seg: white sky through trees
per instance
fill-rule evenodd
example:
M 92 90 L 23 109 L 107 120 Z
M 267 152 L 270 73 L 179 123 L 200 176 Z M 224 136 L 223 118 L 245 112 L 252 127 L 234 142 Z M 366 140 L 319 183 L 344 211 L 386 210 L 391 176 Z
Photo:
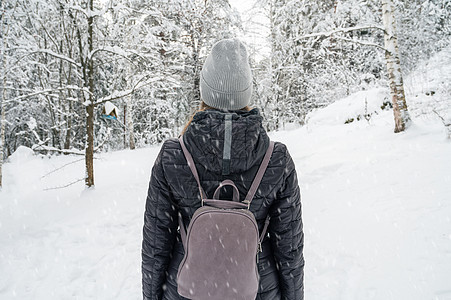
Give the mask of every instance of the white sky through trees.
M 251 48 L 250 51 L 255 53 L 255 59 L 259 60 L 269 55 L 270 48 L 266 37 L 269 35 L 269 18 L 265 14 L 261 5 L 258 1 L 252 0 L 229 0 L 229 2 L 233 8 L 237 9 L 241 16 L 242 23 L 245 33 L 238 37 Z

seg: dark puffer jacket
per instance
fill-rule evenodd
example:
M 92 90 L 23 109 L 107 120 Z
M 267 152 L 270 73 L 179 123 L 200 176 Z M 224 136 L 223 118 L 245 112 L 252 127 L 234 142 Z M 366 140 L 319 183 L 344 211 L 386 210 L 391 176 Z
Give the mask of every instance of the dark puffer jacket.
M 185 224 L 188 224 L 195 211 L 201 204 L 198 186 L 188 166 L 180 145 L 177 139 L 170 139 L 163 144 L 152 171 L 147 198 L 143 234 L 142 256 L 143 292 L 144 299 L 163 300 L 186 299 L 178 295 L 176 280 L 177 271 L 184 253 L 178 230 L 178 212 L 182 214 Z M 268 234 L 263 243 L 263 251 L 259 256 L 258 268 L 260 276 L 260 284 L 257 299 L 275 300 L 279 299 L 302 300 L 304 292 L 303 283 L 303 236 L 300 195 L 294 164 L 284 144 L 276 143 L 270 162 L 250 208 L 257 220 L 261 231 L 268 213 L 271 218 Z M 184 135 L 184 140 L 194 159 L 202 185 L 208 197 L 212 197 L 214 191 L 222 180 L 229 179 L 234 181 L 240 192 L 240 201 L 244 199 L 269 144 L 269 139 L 261 124 L 262 119 L 257 109 L 247 112 L 236 112 L 232 114 L 232 138 L 230 172 L 227 176 L 223 175 L 224 120 L 226 113 L 214 110 L 209 110 L 197 113 Z M 225 190 L 220 196 L 227 199 L 231 191 Z

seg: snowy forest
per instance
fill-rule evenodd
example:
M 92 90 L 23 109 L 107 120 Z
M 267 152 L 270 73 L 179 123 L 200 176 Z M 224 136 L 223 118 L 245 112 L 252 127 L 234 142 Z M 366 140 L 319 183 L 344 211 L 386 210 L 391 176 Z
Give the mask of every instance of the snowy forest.
M 24 0 L 2 0 L 2 142 L 3 158 L 8 158 L 21 144 L 43 153 L 73 153 L 86 154 L 87 165 L 92 163 L 93 153 L 157 144 L 169 137 L 177 136 L 189 117 L 200 105 L 199 75 L 202 64 L 212 44 L 223 38 L 245 36 L 248 22 L 227 0 L 209 1 L 164 1 Z M 253 106 L 261 108 L 267 131 L 283 129 L 288 124 L 305 124 L 308 113 L 354 92 L 388 84 L 386 54 L 391 52 L 384 42 L 383 10 L 388 8 L 399 25 L 396 29 L 403 72 L 408 72 L 424 59 L 448 45 L 451 31 L 449 13 L 451 4 L 448 0 L 408 1 L 354 0 L 346 1 L 265 1 L 256 1 L 250 14 L 263 16 L 262 27 L 258 44 L 249 42 L 254 79 Z M 115 109 L 116 119 L 101 118 L 106 106 Z M 91 167 L 87 166 L 88 186 L 94 185 Z
M 199 77 L 205 59 L 214 44 L 224 38 L 238 37 L 248 48 L 253 78 L 253 92 L 250 106 L 258 108 L 271 139 L 287 144 L 299 175 L 304 219 L 306 268 L 305 273 L 306 299 L 451 299 L 451 218 L 451 0 L 75 0 L 1 0 L 0 88 L 1 97 L 0 182 L 0 299 L 141 299 L 140 249 L 143 211 L 150 172 L 162 142 L 171 137 L 177 137 L 200 104 Z

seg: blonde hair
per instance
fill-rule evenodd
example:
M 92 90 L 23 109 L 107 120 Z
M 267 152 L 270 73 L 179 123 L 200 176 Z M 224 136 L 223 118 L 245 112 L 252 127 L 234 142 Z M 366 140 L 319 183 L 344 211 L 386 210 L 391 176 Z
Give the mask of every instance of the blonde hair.
M 181 134 L 183 135 L 184 134 L 191 123 L 195 115 L 199 112 L 205 111 L 207 110 L 214 109 L 216 109 L 208 105 L 203 101 L 202 100 L 199 109 L 193 113 L 190 117 Z M 252 107 L 246 106 L 243 108 L 239 110 L 246 111 L 250 111 Z

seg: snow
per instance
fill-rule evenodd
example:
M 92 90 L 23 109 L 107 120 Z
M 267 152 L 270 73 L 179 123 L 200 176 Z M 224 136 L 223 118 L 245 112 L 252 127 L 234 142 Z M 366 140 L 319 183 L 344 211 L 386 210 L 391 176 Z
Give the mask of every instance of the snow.
M 78 156 L 55 156 L 50 158 L 40 155 L 31 155 L 31 150 L 22 146 L 10 158 L 9 162 L 4 165 L 4 187 L 0 194 L 0 274 L 0 299 L 139 299 L 141 294 L 140 287 L 140 244 L 145 196 L 152 163 L 158 151 L 158 147 L 96 155 L 95 164 L 96 187 L 85 191 L 82 181 L 63 189 L 51 189 L 77 180 L 84 175 L 84 161 Z M 67 164 L 66 167 L 54 172 L 54 170 Z
M 451 170 L 451 143 L 443 138 L 441 124 L 426 124 L 418 122 L 405 133 L 393 135 L 392 114 L 388 111 L 376 117 L 372 125 L 362 121 L 345 125 L 323 125 L 276 134 L 272 137 L 286 143 L 296 163 L 302 192 L 305 236 L 305 247 L 306 271 L 305 275 L 306 299 L 451 299 L 451 290 L 448 279 L 451 274 Z
M 106 101 L 104 105 L 105 110 L 105 114 L 108 115 L 109 115 L 115 110 L 117 116 L 118 114 L 118 109 L 114 104 L 109 101 Z
M 415 71 L 405 77 L 406 93 L 407 100 L 410 104 L 410 110 L 413 115 L 422 119 L 438 119 L 437 115 L 432 111 L 435 111 L 451 124 L 451 44 L 447 48 L 420 64 Z
M 305 237 L 305 299 L 318 299 L 451 299 L 451 171 L 451 143 L 443 134 L 443 126 L 437 118 L 424 118 L 413 113 L 413 123 L 405 133 L 393 134 L 393 113 L 379 108 L 388 93 L 388 88 L 358 92 L 308 116 L 308 125 L 301 128 L 271 133 L 271 139 L 286 143 L 295 162 L 301 188 Z M 150 171 L 160 148 L 156 147 L 97 154 L 94 163 L 96 188 L 85 189 L 82 181 L 61 189 L 53 189 L 80 179 L 84 173 L 84 163 L 80 156 L 65 155 L 51 156 L 35 155 L 31 149 L 20 146 L 4 166 L 4 187 L 0 195 L 0 299 L 141 299 L 141 245 L 144 207 Z M 369 119 L 343 124 L 348 119 L 365 112 L 365 98 L 368 112 L 374 112 Z M 422 101 L 412 106 L 419 111 Z
M 382 106 L 384 102 L 389 101 L 389 93 L 386 88 L 375 88 L 369 91 L 361 91 L 353 94 L 320 110 L 312 113 L 307 116 L 309 126 L 322 124 L 323 125 L 340 125 L 351 119 L 357 120 L 358 117 L 364 120 L 364 116 L 368 114 L 378 114 L 382 112 L 381 106 Z
M 35 130 L 37 126 L 37 122 L 35 118 L 31 117 L 30 116 L 30 120 L 27 122 L 27 126 L 28 126 L 30 130 Z
M 19 164 L 24 163 L 32 159 L 34 154 L 33 150 L 27 147 L 23 146 L 19 146 L 15 152 L 9 157 L 9 161 L 15 164 Z
M 44 145 L 39 144 L 35 144 L 30 148 L 35 151 L 54 152 L 68 154 L 73 154 L 84 155 L 85 153 L 86 152 L 81 150 L 75 149 L 64 149 L 62 150 L 58 148 Z
M 71 58 L 64 55 L 62 55 L 53 51 L 49 49 L 36 49 L 35 52 L 40 53 L 44 53 L 52 56 L 66 61 L 78 67 L 81 67 L 81 64 L 78 63 Z

